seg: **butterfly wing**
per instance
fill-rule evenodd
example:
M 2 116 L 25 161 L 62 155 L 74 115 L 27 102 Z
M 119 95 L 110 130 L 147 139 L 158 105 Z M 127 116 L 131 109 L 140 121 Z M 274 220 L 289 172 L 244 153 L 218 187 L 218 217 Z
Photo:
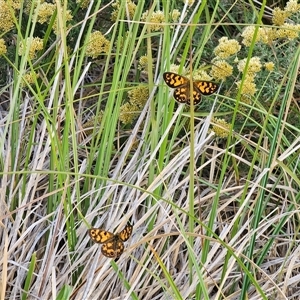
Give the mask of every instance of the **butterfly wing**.
M 210 95 L 216 92 L 218 88 L 218 85 L 212 82 L 206 81 L 196 81 L 192 83 L 194 84 L 193 85 L 194 89 L 199 91 L 202 95 Z
M 173 96 L 176 101 L 180 103 L 189 103 L 190 99 L 189 100 L 190 96 L 189 93 L 190 93 L 189 89 L 190 90 L 187 86 L 183 86 L 175 89 L 174 92 Z
M 218 89 L 218 85 L 212 82 L 206 81 L 194 81 L 193 84 L 193 97 L 194 105 L 196 105 L 200 103 L 201 101 L 201 94 L 204 95 L 210 95 L 214 93 Z M 189 96 L 186 103 L 189 105 L 190 105 L 190 98 Z
M 129 239 L 131 235 L 133 230 L 133 226 L 131 224 L 127 224 L 121 232 L 119 233 L 118 234 L 119 239 L 124 242 L 128 240 Z
M 185 77 L 175 73 L 171 72 L 166 72 L 162 74 L 164 75 L 163 76 L 164 80 L 168 86 L 172 88 L 176 88 L 181 86 L 189 84 L 189 79 Z
M 196 105 L 200 103 L 201 101 L 201 94 L 199 90 L 195 84 L 193 82 L 193 99 L 194 105 Z M 191 105 L 190 96 L 190 89 L 188 89 L 188 98 L 186 103 L 189 105 Z
M 111 258 L 116 258 L 120 256 L 124 251 L 124 245 L 122 241 L 120 240 L 118 236 L 113 236 L 115 237 L 111 240 L 107 242 L 106 242 L 102 245 L 101 252 L 104 256 Z
M 90 228 L 88 232 L 92 240 L 97 243 L 105 243 L 113 239 L 114 238 L 114 234 L 110 232 L 103 230 L 99 228 Z

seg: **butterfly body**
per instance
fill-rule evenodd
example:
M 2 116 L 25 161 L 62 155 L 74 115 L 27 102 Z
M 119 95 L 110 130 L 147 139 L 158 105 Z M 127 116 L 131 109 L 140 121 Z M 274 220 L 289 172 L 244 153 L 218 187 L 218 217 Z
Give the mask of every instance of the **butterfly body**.
M 168 86 L 175 89 L 173 95 L 175 100 L 181 103 L 185 103 L 189 105 L 191 104 L 190 81 L 188 78 L 172 72 L 165 72 L 163 75 L 164 80 Z M 195 106 L 201 102 L 201 95 L 210 95 L 214 93 L 218 89 L 218 85 L 212 82 L 208 81 L 202 81 L 198 80 L 196 81 L 192 81 L 193 91 L 192 96 L 193 94 L 193 102 Z
M 124 229 L 120 232 L 116 234 L 114 234 L 111 232 L 98 228 L 92 228 L 88 231 L 91 238 L 94 242 L 102 244 L 101 251 L 104 256 L 112 258 L 116 258 L 120 256 L 124 251 L 124 242 L 128 240 L 132 234 L 133 226 L 129 224 L 127 224 Z

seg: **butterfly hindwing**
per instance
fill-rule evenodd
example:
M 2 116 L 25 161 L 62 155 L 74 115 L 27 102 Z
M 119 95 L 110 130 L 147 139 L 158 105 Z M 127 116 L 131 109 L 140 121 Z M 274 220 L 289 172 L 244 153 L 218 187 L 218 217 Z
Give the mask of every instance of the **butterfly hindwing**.
M 186 88 L 184 87 L 179 87 L 174 90 L 174 94 L 173 95 L 174 99 L 180 103 L 185 103 L 189 102 L 189 98 L 190 98 L 188 94 L 185 92 Z
M 119 240 L 117 236 L 113 236 L 115 237 L 111 240 L 103 244 L 101 250 L 102 254 L 106 256 L 107 257 L 116 258 L 120 256 L 124 251 L 124 244 L 123 242 Z

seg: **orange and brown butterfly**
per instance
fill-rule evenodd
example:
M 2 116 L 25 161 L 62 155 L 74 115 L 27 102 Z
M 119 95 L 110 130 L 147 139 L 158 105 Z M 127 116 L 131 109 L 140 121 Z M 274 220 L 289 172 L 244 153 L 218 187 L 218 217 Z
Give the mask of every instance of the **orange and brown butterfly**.
M 173 96 L 175 100 L 181 103 L 190 105 L 190 79 L 175 73 L 171 72 L 165 72 L 163 75 L 164 80 L 168 86 L 175 89 Z M 204 81 L 198 80 L 196 81 L 192 81 L 193 85 L 193 101 L 194 105 L 200 104 L 201 99 L 201 95 L 210 95 L 216 92 L 218 88 L 218 85 L 214 83 L 209 81 Z
M 89 229 L 89 235 L 94 242 L 102 244 L 101 251 L 104 256 L 111 258 L 117 258 L 123 253 L 124 249 L 124 242 L 128 240 L 129 239 L 131 235 L 133 230 L 133 226 L 132 225 L 128 223 L 120 233 L 114 234 L 108 231 L 98 228 L 93 228 Z

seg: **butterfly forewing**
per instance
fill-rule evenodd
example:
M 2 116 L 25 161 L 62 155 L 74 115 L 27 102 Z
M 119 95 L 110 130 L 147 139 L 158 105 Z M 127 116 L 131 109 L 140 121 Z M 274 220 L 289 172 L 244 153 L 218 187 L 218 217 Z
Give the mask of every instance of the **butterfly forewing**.
M 92 240 L 97 243 L 104 243 L 108 241 L 114 237 L 114 234 L 110 232 L 97 228 L 92 228 L 88 231 Z
M 119 238 L 124 242 L 128 240 L 129 239 L 131 235 L 133 230 L 133 226 L 129 224 L 127 224 L 123 230 L 118 234 Z
M 218 85 L 212 82 L 206 81 L 196 81 L 192 83 L 195 85 L 193 86 L 197 88 L 201 94 L 206 95 L 210 95 L 216 92 L 218 88 Z
M 163 77 L 166 83 L 169 87 L 174 88 L 184 85 L 185 85 L 190 82 L 189 81 L 187 78 L 178 74 L 170 72 L 165 72 L 163 75 Z

